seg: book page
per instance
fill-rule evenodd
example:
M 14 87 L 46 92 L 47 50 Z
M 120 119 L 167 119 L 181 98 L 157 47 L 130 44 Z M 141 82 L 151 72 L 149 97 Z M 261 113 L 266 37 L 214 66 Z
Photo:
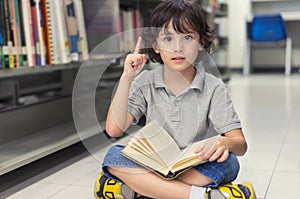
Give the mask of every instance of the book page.
M 205 154 L 209 153 L 214 146 L 216 142 L 219 137 L 219 135 L 218 135 L 207 139 L 196 142 L 182 150 L 179 158 L 173 166 L 172 165 L 172 170 L 179 170 L 184 168 L 187 166 L 192 166 L 196 164 L 201 164 L 199 163 L 204 162 L 207 160 L 201 160 L 200 156 L 203 154 Z M 199 154 L 195 154 L 194 151 L 199 147 L 203 148 Z M 186 165 L 189 164 L 191 165 Z
M 161 165 L 165 165 L 165 163 L 152 147 L 150 145 L 148 142 L 148 140 L 144 138 L 140 138 L 142 139 L 139 139 L 135 142 L 130 145 L 131 147 L 132 148 L 146 156 L 149 157 L 158 162 L 160 162 Z
M 164 130 L 163 127 L 159 126 L 157 122 L 155 121 L 150 122 L 148 125 L 141 129 L 141 132 L 148 141 L 152 148 L 158 153 L 161 158 L 167 165 L 171 165 L 180 156 L 181 152 L 181 151 L 176 143 L 173 139 L 169 134 L 169 133 Z
M 160 172 L 165 175 L 167 175 L 169 171 L 169 168 L 165 165 L 166 164 L 159 159 L 161 158 L 155 158 L 155 156 L 152 156 L 154 153 L 145 153 L 142 152 L 142 153 L 138 150 L 137 150 L 133 147 L 125 147 L 121 152 L 124 156 L 133 161 L 151 170 L 156 170 Z

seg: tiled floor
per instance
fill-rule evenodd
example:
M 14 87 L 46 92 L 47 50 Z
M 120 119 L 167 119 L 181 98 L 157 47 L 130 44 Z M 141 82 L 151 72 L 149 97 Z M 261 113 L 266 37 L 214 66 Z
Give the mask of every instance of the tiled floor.
M 265 75 L 260 74 L 247 77 L 238 74 L 234 74 L 228 84 L 229 89 L 236 108 L 242 121 L 245 134 L 249 144 L 249 149 L 245 157 L 240 158 L 241 162 L 241 171 L 236 182 L 249 181 L 254 185 L 259 198 L 272 199 L 293 199 L 299 197 L 300 179 L 300 84 L 300 75 L 296 74 L 289 77 L 280 74 L 276 75 Z M 104 145 L 102 150 L 93 155 L 100 155 L 96 158 L 85 151 L 81 144 L 75 146 L 57 153 L 0 178 L 0 198 L 15 199 L 64 199 L 68 198 L 77 199 L 93 199 L 92 193 L 94 181 L 99 171 L 100 163 L 99 158 L 108 147 Z

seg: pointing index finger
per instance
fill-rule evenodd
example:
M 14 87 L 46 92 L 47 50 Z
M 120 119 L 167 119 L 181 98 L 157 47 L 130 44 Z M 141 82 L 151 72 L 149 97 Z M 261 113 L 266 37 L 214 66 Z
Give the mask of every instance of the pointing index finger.
M 142 39 L 140 35 L 139 37 L 136 44 L 133 54 L 139 54 L 140 52 L 140 50 L 142 46 Z

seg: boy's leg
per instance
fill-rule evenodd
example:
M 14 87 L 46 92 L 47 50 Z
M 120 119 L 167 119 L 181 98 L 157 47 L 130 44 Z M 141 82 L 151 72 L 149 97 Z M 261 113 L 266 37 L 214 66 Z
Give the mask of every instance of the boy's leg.
M 233 199 L 256 199 L 256 195 L 253 187 L 250 183 L 246 182 L 239 184 L 227 184 L 221 185 L 215 188 L 208 188 L 205 193 L 205 199 L 224 199 L 228 198 Z
M 166 180 L 149 171 L 145 169 L 139 168 L 117 167 L 109 167 L 108 169 L 110 173 L 116 176 L 120 179 L 131 188 L 140 194 L 151 198 L 170 199 L 170 198 L 175 199 L 185 199 L 189 198 L 191 187 L 190 185 L 184 183 L 177 180 Z
M 207 179 L 212 179 L 205 182 L 212 187 L 207 189 L 205 195 L 204 193 L 206 199 L 223 199 L 227 198 L 236 199 L 257 199 L 255 194 L 254 189 L 250 183 L 232 184 L 231 183 L 236 177 L 239 171 L 239 164 L 237 158 L 231 153 L 229 157 L 225 162 L 221 163 L 213 162 L 208 162 L 208 163 L 196 166 L 195 169 L 190 170 L 180 175 L 178 179 L 186 183 L 194 185 L 202 186 L 203 180 L 196 174 L 199 173 L 207 175 Z

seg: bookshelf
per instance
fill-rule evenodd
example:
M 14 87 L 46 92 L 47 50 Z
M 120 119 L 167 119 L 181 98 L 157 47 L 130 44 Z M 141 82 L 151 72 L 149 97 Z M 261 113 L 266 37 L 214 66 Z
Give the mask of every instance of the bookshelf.
M 2 64 L 0 71 L 0 176 L 64 148 L 81 141 L 74 124 L 72 112 L 72 95 L 74 83 L 79 69 L 82 63 L 72 60 L 48 63 L 46 57 L 44 64 L 37 64 L 25 66 L 2 68 Z M 143 19 L 148 15 L 150 11 L 159 1 L 157 0 L 147 0 L 141 5 L 140 1 L 135 1 L 111 0 L 107 1 L 87 0 L 82 0 L 85 28 L 87 37 L 88 51 L 90 52 L 101 42 L 113 35 L 118 34 L 120 21 L 119 14 L 122 9 L 139 10 Z M 103 125 L 111 98 L 111 94 L 114 87 L 122 72 L 122 68 L 118 66 L 119 61 L 114 61 L 105 71 L 98 86 L 95 98 L 97 111 L 97 120 Z M 98 68 L 107 65 L 108 55 L 96 54 L 91 60 L 87 61 L 94 68 Z M 85 140 L 99 134 L 101 130 L 91 126 L 89 129 L 82 130 L 80 133 L 85 135 Z M 43 2 L 63 2 L 60 0 L 36 0 Z M 119 48 L 117 43 L 111 51 L 116 54 L 115 49 Z M 66 30 L 67 26 L 65 23 L 64 27 Z M 1 3 L 0 8 L 4 8 Z M 22 3 L 28 1 L 22 0 Z M 113 54 L 114 57 L 119 55 Z M 60 29 L 56 29 L 56 33 Z
M 226 82 L 230 80 L 230 72 L 228 64 L 228 10 L 229 8 L 227 0 L 202 0 L 202 3 L 207 13 L 208 22 L 211 27 L 215 29 L 216 35 L 215 42 L 214 40 L 215 47 L 214 51 L 211 55 L 212 58 L 217 66 L 223 81 Z

